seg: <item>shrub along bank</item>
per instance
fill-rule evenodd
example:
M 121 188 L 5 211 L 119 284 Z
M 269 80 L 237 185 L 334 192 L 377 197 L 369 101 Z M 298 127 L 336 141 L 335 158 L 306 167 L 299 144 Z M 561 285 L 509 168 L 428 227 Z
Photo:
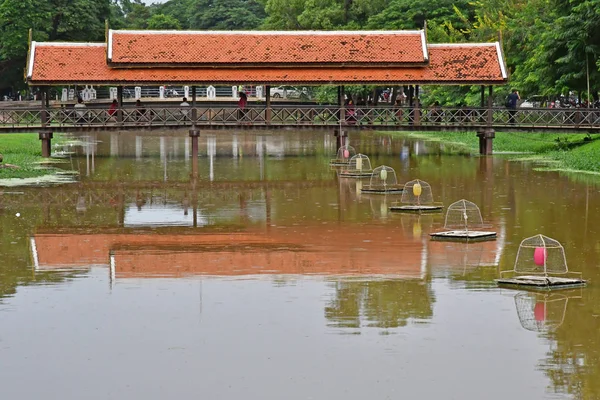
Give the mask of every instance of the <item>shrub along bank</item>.
M 497 132 L 493 145 L 495 154 L 523 153 L 518 157 L 523 159 L 523 154 L 530 154 L 527 158 L 551 162 L 555 170 L 578 171 L 600 173 L 600 135 L 576 134 L 532 133 L 515 133 Z M 471 153 L 477 153 L 479 148 L 478 137 L 472 132 L 426 132 L 412 133 L 398 132 L 394 134 L 418 139 L 431 140 L 463 146 Z

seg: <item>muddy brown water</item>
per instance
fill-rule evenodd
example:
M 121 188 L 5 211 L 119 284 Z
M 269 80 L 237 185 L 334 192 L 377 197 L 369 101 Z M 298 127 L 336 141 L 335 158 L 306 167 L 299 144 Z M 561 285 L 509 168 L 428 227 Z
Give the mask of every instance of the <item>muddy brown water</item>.
M 372 164 L 393 166 L 401 184 L 416 177 L 431 183 L 435 200 L 447 205 L 464 197 L 480 206 L 483 217 L 498 233 L 497 241 L 463 244 L 430 241 L 428 233 L 443 226 L 444 214 L 402 215 L 387 210 L 400 196 L 361 195 L 360 181 L 339 178 L 328 162 L 336 152 L 335 137 L 325 132 L 297 131 L 202 133 L 197 178 L 193 177 L 187 134 L 100 133 L 80 138 L 89 143 L 68 156 L 63 167 L 81 172 L 79 182 L 70 185 L 0 189 L 0 389 L 6 399 L 162 399 L 166 398 L 265 399 L 600 399 L 600 187 L 594 178 L 535 171 L 535 165 L 493 157 L 484 158 L 455 154 L 453 147 L 366 132 L 351 134 L 350 145 L 369 156 Z M 495 288 L 498 271 L 512 268 L 521 240 L 540 232 L 563 243 L 569 267 L 591 281 L 588 288 L 543 294 Z

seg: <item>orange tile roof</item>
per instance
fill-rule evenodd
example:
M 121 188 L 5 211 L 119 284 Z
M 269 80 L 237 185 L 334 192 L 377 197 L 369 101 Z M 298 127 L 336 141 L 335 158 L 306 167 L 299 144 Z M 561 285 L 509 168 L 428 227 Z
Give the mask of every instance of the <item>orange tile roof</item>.
M 28 82 L 33 85 L 84 84 L 126 85 L 193 84 L 268 84 L 294 83 L 299 84 L 336 84 L 369 83 L 394 84 L 500 84 L 505 83 L 507 79 L 498 43 L 475 44 L 429 45 L 429 64 L 425 66 L 365 68 L 352 67 L 306 68 L 184 68 L 142 68 L 122 69 L 110 68 L 106 61 L 106 44 L 48 43 L 34 43 L 28 68 Z
M 229 31 L 225 32 L 205 31 L 116 31 L 110 30 L 108 38 L 108 61 L 115 65 L 121 65 L 129 67 L 133 65 L 168 66 L 187 65 L 225 65 L 230 66 L 253 65 L 279 65 L 316 64 L 320 66 L 327 64 L 411 64 L 428 62 L 424 31 L 356 31 L 350 32 L 340 31 L 314 32 L 316 31 L 268 32 L 253 31 L 249 32 Z

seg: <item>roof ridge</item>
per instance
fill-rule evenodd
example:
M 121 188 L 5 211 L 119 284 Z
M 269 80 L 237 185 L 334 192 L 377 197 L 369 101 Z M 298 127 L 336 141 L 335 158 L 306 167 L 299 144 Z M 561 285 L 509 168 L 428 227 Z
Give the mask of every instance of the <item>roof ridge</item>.
M 390 30 L 340 31 L 307 30 L 299 31 L 226 31 L 188 30 L 114 30 L 110 29 L 108 33 L 127 34 L 158 34 L 172 34 L 190 35 L 194 34 L 203 35 L 261 35 L 265 36 L 274 35 L 314 35 L 397 35 L 410 34 L 414 35 L 421 34 L 422 30 Z

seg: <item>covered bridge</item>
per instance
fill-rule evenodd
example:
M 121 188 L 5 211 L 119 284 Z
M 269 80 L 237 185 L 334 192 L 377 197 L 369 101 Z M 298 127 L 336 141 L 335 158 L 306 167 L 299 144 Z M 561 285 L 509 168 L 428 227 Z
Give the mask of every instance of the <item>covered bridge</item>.
M 338 109 L 335 114 L 339 125 L 345 120 L 344 85 L 363 84 L 392 86 L 403 85 L 409 88 L 409 102 L 411 107 L 419 107 L 418 100 L 413 105 L 413 98 L 418 99 L 419 85 L 481 85 L 481 99 L 484 106 L 485 86 L 489 86 L 491 95 L 493 85 L 507 83 L 507 73 L 500 43 L 428 43 L 425 30 L 395 31 L 135 31 L 107 30 L 105 43 L 31 42 L 26 73 L 27 81 L 31 86 L 41 87 L 44 94 L 50 86 L 82 85 L 117 86 L 118 109 L 116 124 L 126 125 L 123 107 L 123 86 L 189 85 L 192 93 L 191 123 L 193 132 L 197 132 L 196 87 L 210 85 L 266 85 L 266 99 L 259 122 L 270 126 L 272 113 L 269 85 L 289 84 L 306 86 L 329 84 L 338 86 Z M 42 127 L 47 127 L 46 114 L 42 111 Z M 46 95 L 42 95 L 42 107 L 47 107 Z M 48 144 L 52 134 L 43 137 Z M 419 122 L 415 113 L 415 126 Z

